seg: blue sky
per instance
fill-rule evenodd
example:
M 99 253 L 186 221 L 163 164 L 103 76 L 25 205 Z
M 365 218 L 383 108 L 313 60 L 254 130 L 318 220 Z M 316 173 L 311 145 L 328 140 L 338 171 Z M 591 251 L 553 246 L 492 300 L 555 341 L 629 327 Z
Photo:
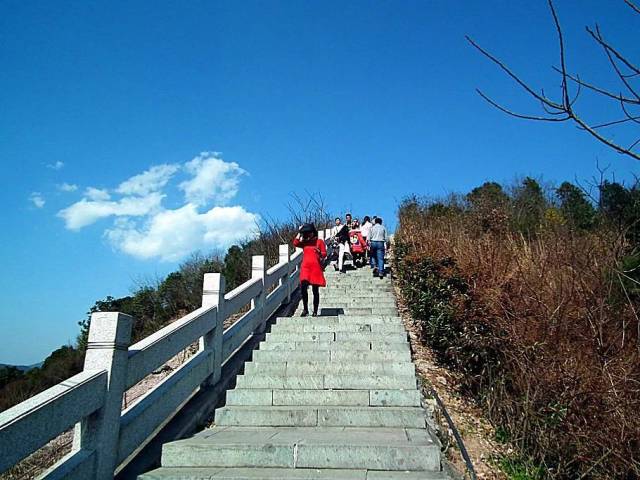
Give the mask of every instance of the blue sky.
M 37 363 L 53 349 L 76 338 L 78 322 L 96 299 L 127 294 L 137 281 L 171 272 L 190 249 L 223 246 L 250 231 L 257 216 L 286 217 L 290 192 L 321 191 L 332 211 L 378 214 L 392 222 L 399 199 L 412 193 L 436 196 L 469 189 L 487 180 L 509 181 L 517 176 L 532 175 L 555 181 L 592 178 L 598 162 L 623 179 L 639 173 L 638 163 L 610 151 L 570 125 L 533 124 L 509 118 L 488 106 L 473 92 L 477 86 L 519 110 L 537 112 L 534 104 L 463 40 L 466 33 L 501 57 L 526 78 L 552 92 L 559 85 L 550 68 L 557 60 L 555 37 L 546 2 L 482 0 L 473 1 L 319 2 L 166 2 L 58 2 L 6 0 L 0 3 L 0 162 L 2 204 L 0 302 L 1 363 Z M 634 58 L 640 58 L 639 23 L 621 1 L 557 0 L 557 7 L 566 32 L 570 68 L 601 81 L 611 80 L 606 63 L 583 29 L 598 21 L 605 32 Z M 584 98 L 585 113 L 604 121 L 612 119 L 604 106 Z

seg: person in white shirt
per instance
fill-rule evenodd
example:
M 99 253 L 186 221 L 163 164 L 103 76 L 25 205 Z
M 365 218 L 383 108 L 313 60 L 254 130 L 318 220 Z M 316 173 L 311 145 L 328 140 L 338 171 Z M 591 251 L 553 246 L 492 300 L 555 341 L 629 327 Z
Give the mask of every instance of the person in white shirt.
M 366 244 L 369 245 L 370 232 L 373 225 L 372 224 L 369 216 L 364 216 L 363 223 L 360 228 L 361 233 L 364 239 Z M 368 251 L 367 253 L 369 256 L 369 261 L 372 268 L 374 267 L 372 257 Z
M 385 228 L 382 224 L 382 218 L 376 218 L 375 223 L 371 229 L 370 233 L 371 257 L 373 259 L 374 265 L 373 275 L 384 279 L 385 266 L 384 265 L 384 260 L 386 245 L 388 240 L 388 236 Z
M 335 226 L 331 230 L 331 236 L 337 244 L 339 249 L 338 260 L 338 264 L 336 268 L 338 270 L 342 273 L 346 273 L 343 268 L 344 259 L 344 255 L 346 252 L 350 252 L 350 245 L 349 230 L 346 225 L 343 225 L 339 217 L 335 219 Z

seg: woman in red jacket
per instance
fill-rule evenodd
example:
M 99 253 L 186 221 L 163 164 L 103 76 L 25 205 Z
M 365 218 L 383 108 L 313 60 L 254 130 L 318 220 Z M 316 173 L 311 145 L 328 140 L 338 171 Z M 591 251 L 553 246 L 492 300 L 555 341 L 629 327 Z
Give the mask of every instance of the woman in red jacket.
M 326 287 L 326 281 L 323 274 L 321 262 L 326 258 L 327 254 L 324 241 L 318 238 L 318 234 L 317 230 L 313 224 L 305 224 L 300 229 L 298 234 L 293 241 L 294 247 L 303 248 L 303 257 L 300 270 L 300 275 L 301 289 L 303 304 L 303 311 L 301 316 L 305 317 L 309 314 L 308 307 L 308 288 L 311 284 L 313 293 L 313 317 L 317 316 L 319 304 L 319 287 Z

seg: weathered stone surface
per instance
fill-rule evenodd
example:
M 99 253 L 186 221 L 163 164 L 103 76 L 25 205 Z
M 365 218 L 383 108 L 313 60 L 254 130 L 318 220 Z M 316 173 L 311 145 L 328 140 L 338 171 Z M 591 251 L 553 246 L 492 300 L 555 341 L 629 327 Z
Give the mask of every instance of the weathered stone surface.
M 273 390 L 273 405 L 288 405 L 309 406 L 318 405 L 323 406 L 327 405 L 342 406 L 369 406 L 370 397 L 369 390 Z
M 383 375 L 371 374 L 349 375 L 338 375 L 328 374 L 324 376 L 324 384 L 325 388 L 342 389 L 393 389 L 416 388 L 416 380 L 415 376 Z
M 331 351 L 327 350 L 304 351 L 286 350 L 256 350 L 253 354 L 254 361 L 263 362 L 295 361 L 299 360 L 322 361 L 331 361 Z
M 273 389 L 245 389 L 237 388 L 227 392 L 226 401 L 226 405 L 273 405 Z
M 252 376 L 254 375 L 239 375 L 237 378 L 237 387 L 241 388 L 280 389 L 320 389 L 324 388 L 324 375 L 290 376 L 266 375 Z
M 140 477 L 139 480 L 366 480 L 368 473 L 364 470 L 308 469 L 258 468 L 204 468 L 162 468 L 148 473 Z M 411 477 L 406 480 L 411 480 L 419 477 Z M 379 476 L 375 479 L 389 478 Z M 430 476 L 425 480 L 431 480 Z
M 314 468 L 397 470 L 420 470 L 437 471 L 439 467 L 439 449 L 430 439 L 421 435 L 410 435 L 412 429 L 396 428 L 315 428 L 225 427 L 214 427 L 190 439 L 166 444 L 163 451 L 163 467 L 259 467 Z
M 417 407 L 421 405 L 420 392 L 416 389 L 399 390 L 371 390 L 369 401 L 371 406 L 415 406 Z
M 318 410 L 313 408 L 288 406 L 284 407 L 258 406 L 227 406 L 217 410 L 215 414 L 215 423 L 219 426 L 271 426 L 278 427 L 282 426 L 309 427 L 318 425 Z

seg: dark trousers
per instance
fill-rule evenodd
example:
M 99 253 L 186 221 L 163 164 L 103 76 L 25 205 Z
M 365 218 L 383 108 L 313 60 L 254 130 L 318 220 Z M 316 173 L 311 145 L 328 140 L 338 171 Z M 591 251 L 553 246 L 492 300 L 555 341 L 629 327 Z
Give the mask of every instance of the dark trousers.
M 371 241 L 371 257 L 373 264 L 374 268 L 378 269 L 378 273 L 381 277 L 384 273 L 385 269 L 384 263 L 385 249 L 385 241 Z
M 311 285 L 306 281 L 301 282 L 301 292 L 303 304 L 304 311 L 308 311 L 308 287 Z M 316 313 L 318 312 L 319 303 L 320 299 L 319 290 L 319 286 L 315 285 L 312 285 L 313 299 L 313 312 Z

